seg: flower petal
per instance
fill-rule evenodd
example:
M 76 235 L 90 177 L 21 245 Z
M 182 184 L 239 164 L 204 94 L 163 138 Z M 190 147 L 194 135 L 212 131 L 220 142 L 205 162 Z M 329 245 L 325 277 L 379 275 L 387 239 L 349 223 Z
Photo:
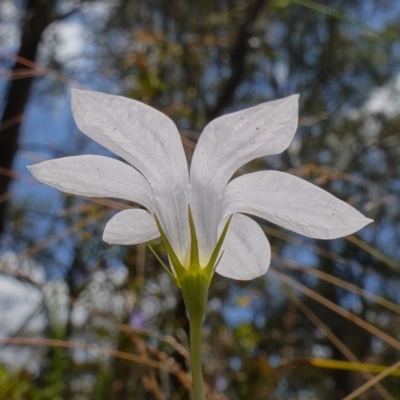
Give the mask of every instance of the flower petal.
M 159 218 L 172 244 L 177 252 L 182 254 L 187 247 L 189 232 L 187 208 L 188 210 L 187 194 L 189 183 L 187 163 L 179 133 L 173 121 L 162 113 L 140 102 L 126 98 L 88 91 L 72 90 L 72 108 L 74 117 L 78 126 L 86 135 L 127 161 L 141 172 L 153 188 L 157 200 L 160 204 L 162 213 Z
M 132 245 L 147 242 L 160 236 L 160 234 L 155 223 L 154 217 L 151 214 L 144 210 L 136 209 L 131 209 L 129 210 L 125 210 L 118 213 L 106 224 L 103 235 L 103 240 L 108 243 L 113 244 Z
M 236 212 L 248 213 L 265 219 L 286 228 L 309 237 L 321 239 L 332 239 L 348 235 L 358 230 L 373 221 L 365 217 L 353 207 L 314 185 L 306 181 L 286 173 L 275 171 L 262 171 L 245 175 L 235 179 L 227 185 L 223 198 L 223 216 Z
M 240 214 L 234 214 L 231 224 L 228 229 L 227 235 L 222 248 L 224 252 L 220 262 L 217 267 L 216 272 L 223 276 L 239 280 L 250 280 L 265 274 L 270 264 L 271 252 L 269 243 L 264 233 L 258 224 L 250 218 Z M 219 234 L 221 233 L 226 221 L 226 217 L 219 225 Z
M 84 155 L 78 156 L 68 157 L 47 161 L 28 167 L 33 176 L 40 181 L 65 192 L 77 195 L 91 197 L 110 197 L 122 199 L 139 203 L 153 212 L 157 212 L 157 206 L 151 186 L 149 184 L 140 173 L 130 166 L 120 161 L 108 157 L 93 155 Z
M 216 233 L 210 235 L 210 232 L 216 232 L 216 226 L 219 222 L 220 200 L 224 187 L 236 170 L 246 163 L 258 157 L 280 153 L 288 147 L 294 135 L 298 121 L 298 94 L 286 98 L 261 104 L 257 106 L 217 118 L 206 126 L 195 149 L 191 166 L 190 175 L 193 195 L 192 199 L 194 218 L 199 237 L 199 247 L 206 252 L 213 248 L 216 240 Z

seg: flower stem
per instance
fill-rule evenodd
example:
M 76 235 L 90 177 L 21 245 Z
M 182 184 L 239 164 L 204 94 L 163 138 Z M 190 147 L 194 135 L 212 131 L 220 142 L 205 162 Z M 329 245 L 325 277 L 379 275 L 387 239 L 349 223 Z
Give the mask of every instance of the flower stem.
M 206 400 L 203 378 L 201 355 L 201 348 L 202 328 L 205 312 L 208 294 L 208 288 L 209 284 L 206 278 L 199 274 L 192 274 L 184 277 L 181 281 L 182 294 L 189 317 L 190 325 L 190 362 L 193 387 L 193 400 Z
M 203 318 L 190 318 L 190 359 L 191 371 L 193 386 L 193 390 L 194 400 L 206 400 L 204 388 L 202 368 L 201 353 L 201 340 L 202 326 Z

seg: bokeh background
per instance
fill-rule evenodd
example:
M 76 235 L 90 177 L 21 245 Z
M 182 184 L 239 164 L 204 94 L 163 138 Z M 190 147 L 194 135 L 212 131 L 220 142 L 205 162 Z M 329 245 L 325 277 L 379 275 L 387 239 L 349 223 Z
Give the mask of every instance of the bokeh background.
M 71 197 L 36 182 L 24 166 L 54 158 L 87 153 L 114 156 L 79 132 L 70 112 L 70 88 L 83 88 L 131 97 L 157 108 L 176 121 L 189 159 L 201 131 L 209 120 L 223 114 L 295 93 L 300 93 L 300 124 L 293 143 L 283 154 L 259 159 L 245 166 L 239 173 L 263 169 L 283 170 L 319 185 L 376 221 L 356 234 L 332 241 L 311 240 L 260 220 L 273 249 L 272 267 L 264 277 L 245 283 L 214 276 L 204 331 L 204 367 L 209 399 L 251 400 L 274 399 L 400 399 L 400 372 L 396 370 L 358 395 L 349 395 L 400 359 L 400 205 L 400 3 L 396 0 L 200 0 L 196 2 L 177 0 L 0 0 L 0 400 L 94 400 L 189 399 L 190 382 L 187 362 L 188 324 L 180 293 L 145 246 L 110 246 L 100 240 L 104 226 L 113 213 L 129 205 L 121 201 Z M 158 252 L 164 255 L 161 243 L 153 243 Z

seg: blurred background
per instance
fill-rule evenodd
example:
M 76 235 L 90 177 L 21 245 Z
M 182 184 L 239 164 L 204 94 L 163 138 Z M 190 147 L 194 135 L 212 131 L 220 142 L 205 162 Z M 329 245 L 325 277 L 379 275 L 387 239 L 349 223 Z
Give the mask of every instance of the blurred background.
M 109 246 L 100 239 L 105 224 L 114 212 L 129 206 L 122 201 L 71 197 L 35 181 L 25 167 L 43 160 L 79 154 L 113 155 L 83 135 L 74 124 L 70 109 L 70 89 L 75 87 L 123 95 L 147 103 L 171 117 L 179 127 L 189 160 L 200 133 L 207 122 L 223 114 L 295 93 L 300 93 L 300 125 L 292 145 L 283 154 L 256 160 L 238 172 L 266 169 L 285 171 L 308 180 L 349 203 L 375 222 L 353 236 L 329 241 L 311 240 L 259 220 L 272 245 L 272 266 L 266 276 L 246 283 L 214 276 L 204 330 L 204 371 L 210 400 L 315 399 L 400 399 L 400 373 L 398 369 L 358 395 L 349 395 L 400 359 L 400 199 L 400 2 L 393 0 L 202 0 L 195 2 L 176 0 L 0 0 L 0 399 L 17 400 L 189 399 L 187 320 L 180 293 L 145 246 Z M 160 243 L 153 243 L 159 254 L 164 254 Z

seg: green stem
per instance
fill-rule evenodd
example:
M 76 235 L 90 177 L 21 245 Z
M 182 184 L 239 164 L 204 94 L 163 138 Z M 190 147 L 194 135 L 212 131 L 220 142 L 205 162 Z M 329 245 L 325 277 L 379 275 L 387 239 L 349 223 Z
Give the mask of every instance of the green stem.
M 190 359 L 191 371 L 193 386 L 193 390 L 194 400 L 206 400 L 204 388 L 202 368 L 201 353 L 201 344 L 202 330 L 203 318 L 190 318 Z
M 184 276 L 180 283 L 185 304 L 189 316 L 190 326 L 190 362 L 193 386 L 193 395 L 194 400 L 206 400 L 204 386 L 202 369 L 201 352 L 202 327 L 204 318 L 208 294 L 208 281 L 203 275 L 197 274 Z

